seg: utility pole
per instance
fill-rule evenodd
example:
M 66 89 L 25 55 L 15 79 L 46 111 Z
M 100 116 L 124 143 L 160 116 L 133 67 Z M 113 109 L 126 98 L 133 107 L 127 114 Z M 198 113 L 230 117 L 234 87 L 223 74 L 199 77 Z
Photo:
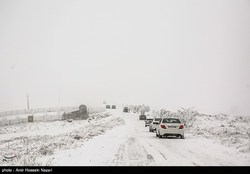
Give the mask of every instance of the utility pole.
M 59 102 L 59 107 L 61 107 L 61 88 L 59 88 L 59 96 L 58 101 L 59 99 L 58 104 Z
M 27 92 L 27 108 L 29 111 L 29 97 Z

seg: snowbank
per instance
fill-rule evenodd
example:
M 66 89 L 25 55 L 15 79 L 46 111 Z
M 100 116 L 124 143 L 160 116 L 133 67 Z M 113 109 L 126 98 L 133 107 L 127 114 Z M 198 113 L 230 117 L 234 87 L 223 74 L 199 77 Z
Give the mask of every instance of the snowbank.
M 201 114 L 191 108 L 186 109 L 182 108 L 176 112 L 167 111 L 163 109 L 160 111 L 154 111 L 154 115 L 162 117 L 177 117 L 181 119 L 186 125 L 186 132 L 193 134 L 195 136 L 201 136 L 206 138 L 215 140 L 219 142 L 224 145 L 237 148 L 241 152 L 250 152 L 250 117 L 242 116 L 232 116 L 224 114 L 211 115 Z
M 17 166 L 22 166 L 43 165 L 35 161 L 39 158 L 44 156 L 53 154 L 56 151 L 63 150 L 71 148 L 76 148 L 81 146 L 83 142 L 87 141 L 93 137 L 98 135 L 103 134 L 108 130 L 120 125 L 124 124 L 124 120 L 113 116 L 109 113 L 105 112 L 105 113 L 94 114 L 89 117 L 92 119 L 86 120 L 73 120 L 72 122 L 64 121 L 46 122 L 24 123 L 26 124 L 13 125 L 1 127 L 0 131 L 1 135 L 0 142 L 0 165 Z M 3 155 L 8 154 L 14 154 L 15 157 L 10 161 L 6 161 Z M 49 162 L 45 165 L 49 165 Z
M 194 135 L 206 137 L 206 138 L 218 140 L 221 143 L 225 145 L 230 147 L 232 146 L 238 148 L 242 152 L 247 152 L 247 148 L 248 150 L 250 146 L 250 137 L 247 133 L 250 127 L 250 117 L 245 117 L 237 116 L 235 117 L 223 114 L 214 115 L 210 115 L 201 114 L 197 115 L 196 120 L 193 124 L 193 126 L 187 131 Z
M 229 147 L 234 147 L 240 151 L 238 152 L 246 152 L 250 153 L 250 117 L 244 116 L 232 116 L 224 114 L 211 115 L 201 114 L 191 108 L 182 108 L 175 112 L 168 111 L 164 109 L 158 110 L 153 110 L 151 114 L 155 117 L 177 117 L 181 119 L 185 123 L 186 127 L 186 132 L 194 135 L 195 136 L 200 136 L 218 141 L 220 143 Z

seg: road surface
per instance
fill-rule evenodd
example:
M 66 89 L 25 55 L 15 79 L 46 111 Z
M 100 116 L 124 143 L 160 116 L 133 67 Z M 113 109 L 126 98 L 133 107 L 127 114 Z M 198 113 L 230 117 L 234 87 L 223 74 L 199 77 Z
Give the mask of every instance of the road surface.
M 138 118 L 138 114 L 130 113 L 124 113 L 120 110 L 111 110 L 115 117 L 120 117 L 125 120 L 125 125 L 116 127 L 102 135 L 94 137 L 94 138 L 84 143 L 81 148 L 62 151 L 57 152 L 56 154 L 46 159 L 51 161 L 50 165 L 63 166 L 220 166 L 243 165 L 250 165 L 249 159 L 243 159 L 243 157 L 237 154 L 236 149 L 230 148 L 217 143 L 215 141 L 200 137 L 188 134 L 185 135 L 185 139 L 171 138 L 164 138 L 160 139 L 153 133 L 148 131 L 148 127 L 144 127 L 144 121 L 140 121 Z

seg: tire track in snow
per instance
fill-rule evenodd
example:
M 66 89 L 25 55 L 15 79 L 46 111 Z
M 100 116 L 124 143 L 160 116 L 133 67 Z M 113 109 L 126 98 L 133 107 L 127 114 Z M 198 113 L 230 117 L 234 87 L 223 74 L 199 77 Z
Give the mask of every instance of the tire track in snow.
M 159 152 L 164 159 L 167 160 L 167 158 L 164 154 L 159 151 Z
M 121 145 L 116 155 L 115 154 L 115 159 L 111 162 L 115 165 L 121 166 L 119 165 L 126 166 L 143 166 L 152 165 L 153 162 L 154 164 L 154 159 L 152 155 L 147 153 L 146 149 L 133 137 L 129 137 L 125 144 Z

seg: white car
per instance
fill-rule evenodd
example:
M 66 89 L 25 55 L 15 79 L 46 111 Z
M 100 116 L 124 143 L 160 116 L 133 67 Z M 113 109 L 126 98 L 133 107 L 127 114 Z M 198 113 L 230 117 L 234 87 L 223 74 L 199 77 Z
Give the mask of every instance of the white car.
M 149 126 L 153 120 L 153 118 L 147 118 L 145 121 L 145 127 Z
M 149 126 L 149 130 L 150 132 L 154 132 L 156 129 L 156 128 L 161 120 L 161 118 L 154 118 L 152 122 L 151 122 Z
M 176 118 L 163 118 L 160 122 L 156 129 L 156 137 L 162 138 L 164 136 L 176 136 L 182 138 L 180 139 L 184 139 L 184 132 L 185 128 L 184 123 L 182 123 L 180 119 Z

